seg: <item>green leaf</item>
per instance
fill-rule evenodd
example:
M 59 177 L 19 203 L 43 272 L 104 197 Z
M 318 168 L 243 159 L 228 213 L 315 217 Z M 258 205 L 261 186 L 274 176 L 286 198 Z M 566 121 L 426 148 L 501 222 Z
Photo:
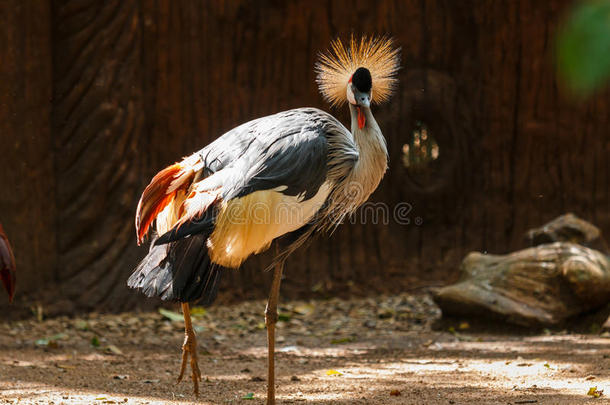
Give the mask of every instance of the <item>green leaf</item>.
M 190 309 L 191 315 L 194 317 L 201 317 L 205 316 L 207 312 L 206 309 L 200 306 L 195 306 Z
M 34 344 L 41 346 L 49 346 L 55 344 L 55 346 L 57 346 L 56 341 L 64 339 L 68 337 L 66 334 L 60 333 L 58 334 L 52 335 L 52 336 L 36 340 Z
M 64 339 L 68 337 L 66 334 L 62 333 L 59 333 L 47 338 L 51 341 L 60 340 Z
M 117 346 L 113 345 L 108 345 L 105 350 L 108 352 L 119 355 L 123 355 L 123 353 Z
M 470 324 L 469 323 L 464 321 L 465 322 L 461 322 L 458 328 L 461 330 L 466 330 L 470 328 Z
M 286 313 L 280 313 L 278 316 L 278 321 L 285 322 L 286 322 L 290 321 L 291 317 L 291 315 Z
M 591 396 L 595 398 L 600 398 L 603 394 L 603 390 L 598 390 L 596 385 L 595 387 L 590 387 L 587 393 L 588 396 Z
M 93 336 L 91 339 L 91 345 L 94 347 L 99 347 L 100 345 L 100 341 L 98 337 L 97 336 Z
M 610 2 L 606 0 L 591 0 L 578 5 L 572 11 L 557 38 L 557 63 L 559 75 L 569 89 L 578 94 L 585 96 L 590 94 L 604 84 L 610 79 Z
M 39 339 L 35 341 L 35 344 L 41 346 L 47 346 L 49 342 L 49 340 L 47 339 Z
M 346 337 L 342 338 L 339 338 L 331 340 L 331 344 L 339 344 L 352 342 L 354 340 L 353 337 Z
M 254 398 L 254 393 L 251 392 L 241 397 L 241 399 L 246 400 L 253 400 Z
M 305 316 L 309 315 L 314 312 L 315 308 L 314 305 L 310 304 L 301 304 L 303 305 L 298 305 L 294 308 L 294 312 L 295 312 L 300 315 L 305 315 Z
M 159 308 L 158 311 L 161 315 L 167 318 L 172 321 L 183 321 L 184 319 L 182 314 L 173 311 L 167 310 L 163 308 Z
M 89 329 L 89 326 L 87 321 L 81 320 L 77 320 L 74 325 L 76 329 L 85 331 Z

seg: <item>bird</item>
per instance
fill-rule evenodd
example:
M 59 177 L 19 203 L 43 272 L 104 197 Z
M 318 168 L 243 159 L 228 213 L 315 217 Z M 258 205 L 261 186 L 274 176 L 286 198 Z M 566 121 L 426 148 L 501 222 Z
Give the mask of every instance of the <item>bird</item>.
M 16 270 L 15 259 L 10 244 L 1 224 L 0 225 L 0 278 L 9 296 L 9 302 L 12 302 L 14 297 L 16 281 Z
M 269 269 L 273 269 L 273 277 L 265 314 L 268 350 L 267 404 L 275 404 L 275 329 L 279 291 L 285 262 L 288 256 L 315 235 L 331 232 L 363 203 L 378 186 L 388 167 L 388 154 L 385 138 L 371 111 L 371 104 L 388 101 L 397 84 L 397 74 L 400 68 L 400 50 L 388 36 L 364 36 L 357 38 L 353 36 L 344 44 L 339 38 L 332 41 L 328 50 L 320 54 L 315 66 L 316 81 L 323 98 L 335 108 L 347 103 L 350 113 L 351 131 L 330 114 L 314 107 L 297 108 L 252 120 L 230 130 L 202 149 L 157 173 L 143 191 L 136 210 L 135 225 L 138 245 L 142 244 L 152 228 L 149 251 L 128 279 L 128 286 L 141 291 L 147 296 L 180 302 L 184 318 L 185 332 L 178 383 L 182 380 L 189 361 L 195 396 L 199 394 L 200 371 L 197 359 L 197 343 L 190 316 L 190 302 L 198 301 L 205 306 L 213 303 L 221 276 L 228 269 L 236 269 L 250 256 L 266 251 L 275 240 L 275 254 Z

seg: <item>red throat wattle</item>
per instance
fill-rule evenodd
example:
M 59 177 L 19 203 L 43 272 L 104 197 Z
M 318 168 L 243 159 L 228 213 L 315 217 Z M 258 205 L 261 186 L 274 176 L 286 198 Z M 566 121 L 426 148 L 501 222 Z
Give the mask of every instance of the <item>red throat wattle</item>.
M 365 115 L 361 107 L 358 106 L 357 108 L 357 112 L 358 116 L 357 117 L 358 125 L 359 129 L 363 129 L 366 123 Z

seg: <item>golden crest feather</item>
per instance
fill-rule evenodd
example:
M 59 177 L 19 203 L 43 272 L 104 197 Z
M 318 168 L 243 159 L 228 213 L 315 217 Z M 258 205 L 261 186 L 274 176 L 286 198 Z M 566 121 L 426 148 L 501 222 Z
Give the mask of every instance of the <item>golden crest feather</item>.
M 379 104 L 388 100 L 397 84 L 396 74 L 400 68 L 400 49 L 394 47 L 392 38 L 386 37 L 372 37 L 363 36 L 358 42 L 352 35 L 348 48 L 338 38 L 331 43 L 331 47 L 327 53 L 321 53 L 315 67 L 319 89 L 325 99 L 333 105 L 337 106 L 347 101 L 346 94 L 347 86 L 352 75 L 360 67 L 367 68 L 371 73 L 373 88 L 371 93 L 373 102 Z

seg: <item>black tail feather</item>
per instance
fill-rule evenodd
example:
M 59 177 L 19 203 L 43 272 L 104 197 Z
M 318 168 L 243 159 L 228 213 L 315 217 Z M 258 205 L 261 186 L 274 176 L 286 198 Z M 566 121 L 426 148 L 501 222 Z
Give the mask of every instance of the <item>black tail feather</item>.
M 212 207 L 205 211 L 201 217 L 192 219 L 182 224 L 176 225 L 171 229 L 156 239 L 152 244 L 159 245 L 174 242 L 192 235 L 201 234 L 209 235 L 213 231 L 216 218 L 216 210 Z
M 200 300 L 201 305 L 210 305 L 216 297 L 218 286 L 223 268 L 211 262 L 208 255 L 206 243 L 207 235 L 199 234 L 167 244 L 158 245 L 152 242 L 149 253 L 138 266 L 127 282 L 129 287 L 139 289 L 149 297 L 157 296 L 164 300 L 187 302 Z

